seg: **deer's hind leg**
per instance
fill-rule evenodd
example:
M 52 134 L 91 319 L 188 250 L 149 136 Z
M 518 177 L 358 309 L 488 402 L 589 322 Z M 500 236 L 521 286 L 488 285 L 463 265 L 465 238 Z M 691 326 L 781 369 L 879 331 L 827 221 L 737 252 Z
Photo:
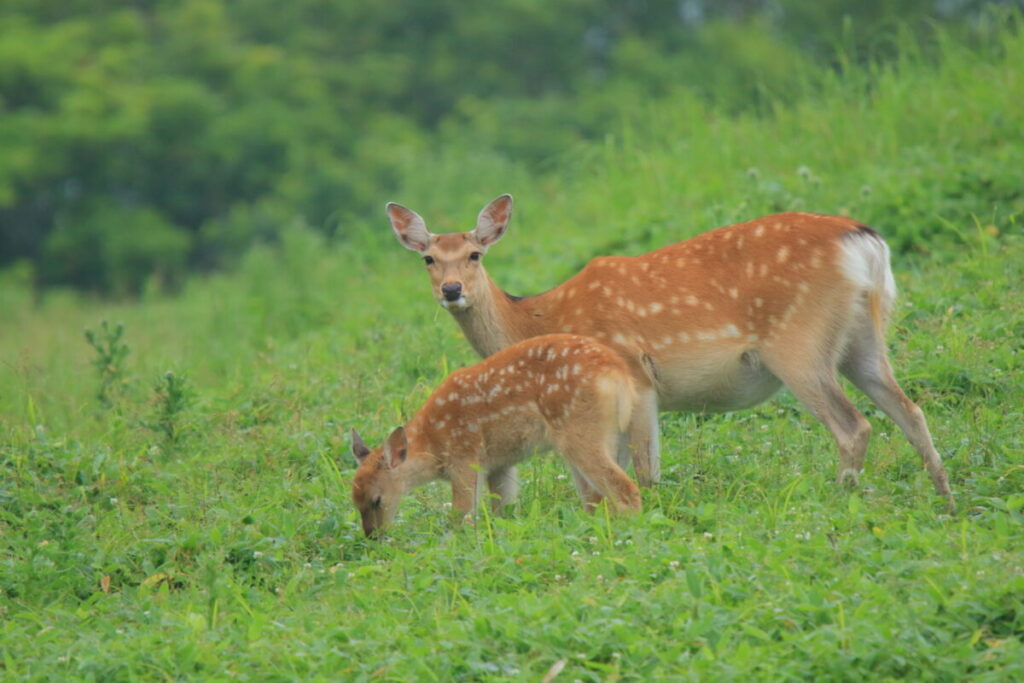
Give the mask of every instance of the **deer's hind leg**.
M 947 474 L 936 450 L 923 412 L 902 390 L 896 381 L 889 363 L 884 343 L 870 324 L 863 324 L 853 330 L 850 343 L 840 366 L 842 373 L 863 392 L 897 424 L 920 457 L 931 478 L 937 493 L 946 497 L 952 507 L 952 497 Z
M 583 425 L 577 425 L 563 431 L 555 441 L 555 446 L 570 465 L 585 507 L 591 511 L 603 498 L 607 498 L 615 511 L 639 511 L 641 507 L 641 496 L 637 486 L 614 460 L 612 454 L 618 451 L 619 433 L 602 434 Z
M 831 433 L 839 449 L 839 464 L 836 479 L 837 483 L 858 483 L 872 429 L 870 424 L 844 394 L 837 380 L 837 344 L 817 346 L 807 340 L 813 340 L 815 335 L 808 334 L 801 337 L 777 341 L 769 348 L 762 349 L 759 354 L 763 363 Z

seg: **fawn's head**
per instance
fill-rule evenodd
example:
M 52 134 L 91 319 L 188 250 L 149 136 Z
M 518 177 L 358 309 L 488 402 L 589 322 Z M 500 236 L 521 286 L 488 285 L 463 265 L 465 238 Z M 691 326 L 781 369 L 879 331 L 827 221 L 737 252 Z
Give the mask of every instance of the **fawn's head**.
M 512 197 L 506 194 L 494 200 L 480 212 L 475 228 L 469 232 L 435 235 L 429 232 L 422 218 L 413 211 L 395 203 L 388 203 L 386 209 L 396 237 L 403 246 L 421 254 L 430 276 L 433 293 L 441 306 L 452 312 L 463 311 L 471 307 L 487 285 L 487 277 L 482 265 L 482 258 L 489 247 L 500 239 L 507 228 L 511 215 Z
M 360 513 L 365 534 L 371 536 L 380 529 L 390 524 L 396 514 L 400 500 L 405 491 L 404 481 L 397 469 L 406 459 L 408 447 L 404 427 L 397 427 L 382 446 L 373 450 L 367 447 L 356 431 L 352 430 L 352 452 L 359 464 L 352 483 L 352 493 L 353 501 Z

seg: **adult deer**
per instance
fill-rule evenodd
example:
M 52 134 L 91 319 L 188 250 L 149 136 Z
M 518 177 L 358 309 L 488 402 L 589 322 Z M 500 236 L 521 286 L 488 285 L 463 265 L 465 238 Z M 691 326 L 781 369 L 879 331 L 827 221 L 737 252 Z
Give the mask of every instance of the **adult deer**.
M 361 514 L 363 529 L 368 536 L 392 521 L 400 500 L 410 488 L 441 478 L 451 480 L 453 509 L 464 514 L 477 510 L 485 478 L 498 508 L 514 499 L 519 489 L 513 466 L 538 447 L 551 446 L 560 451 L 570 466 L 584 506 L 591 510 L 605 497 L 616 511 L 636 511 L 641 505 L 639 489 L 612 458 L 621 450 L 626 451 L 626 432 L 634 399 L 631 373 L 622 358 L 614 351 L 592 339 L 575 335 L 557 334 L 528 339 L 496 353 L 474 366 L 455 371 L 435 390 L 406 426 L 396 428 L 381 447 L 371 451 L 353 429 L 351 450 L 360 463 L 352 483 L 353 500 Z
M 477 353 L 485 357 L 518 340 L 557 331 L 591 336 L 617 350 L 628 363 L 639 391 L 629 432 L 634 468 L 642 486 L 659 480 L 657 410 L 730 411 L 759 405 L 784 385 L 829 429 L 839 448 L 838 482 L 858 483 L 871 431 L 870 424 L 844 395 L 836 378 L 839 370 L 896 422 L 922 459 L 937 492 L 952 501 L 947 476 L 921 411 L 896 384 L 886 353 L 885 333 L 895 294 L 888 247 L 879 233 L 849 218 L 803 213 L 783 213 L 717 229 L 637 257 L 597 257 L 570 279 L 543 294 L 522 298 L 506 294 L 486 275 L 482 255 L 505 234 L 511 215 L 512 197 L 505 194 L 484 207 L 470 232 L 433 235 L 418 214 L 395 203 L 386 205 L 391 224 L 400 244 L 423 255 L 435 297 L 452 315 Z

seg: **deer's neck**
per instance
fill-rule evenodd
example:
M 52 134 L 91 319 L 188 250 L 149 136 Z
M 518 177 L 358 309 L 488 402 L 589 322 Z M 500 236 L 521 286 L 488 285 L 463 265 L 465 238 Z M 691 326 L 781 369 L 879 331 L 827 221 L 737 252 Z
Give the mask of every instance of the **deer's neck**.
M 407 427 L 407 432 L 409 440 L 409 455 L 406 461 L 401 465 L 403 484 L 406 491 L 418 487 L 435 480 L 442 478 L 442 466 L 434 454 L 435 450 L 421 428 L 417 429 L 415 418 Z
M 486 289 L 468 310 L 453 312 L 453 316 L 471 345 L 480 357 L 487 357 L 516 342 L 551 331 L 545 304 L 546 294 L 527 298 L 513 297 L 502 290 L 488 278 Z

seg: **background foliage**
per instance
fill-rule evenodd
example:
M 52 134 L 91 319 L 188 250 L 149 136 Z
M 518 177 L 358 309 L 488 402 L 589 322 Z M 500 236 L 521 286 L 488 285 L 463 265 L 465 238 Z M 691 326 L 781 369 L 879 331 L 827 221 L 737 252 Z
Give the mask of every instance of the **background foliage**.
M 818 93 L 825 82 L 854 64 L 884 64 L 900 57 L 929 60 L 943 35 L 985 45 L 1001 19 L 973 1 L 729 0 L 725 1 L 511 0 L 475 4 L 450 0 L 383 0 L 375 2 L 228 0 L 62 2 L 7 0 L 0 9 L 0 266 L 24 260 L 33 264 L 34 281 L 110 293 L 137 293 L 151 275 L 159 285 L 178 286 L 188 270 L 231 263 L 254 242 L 275 241 L 284 226 L 300 222 L 328 235 L 346 236 L 411 175 L 431 175 L 429 156 L 440 148 L 467 157 L 496 156 L 525 173 L 550 172 L 577 141 L 599 139 L 645 108 L 665 102 L 703 103 L 719 113 L 766 112 Z

